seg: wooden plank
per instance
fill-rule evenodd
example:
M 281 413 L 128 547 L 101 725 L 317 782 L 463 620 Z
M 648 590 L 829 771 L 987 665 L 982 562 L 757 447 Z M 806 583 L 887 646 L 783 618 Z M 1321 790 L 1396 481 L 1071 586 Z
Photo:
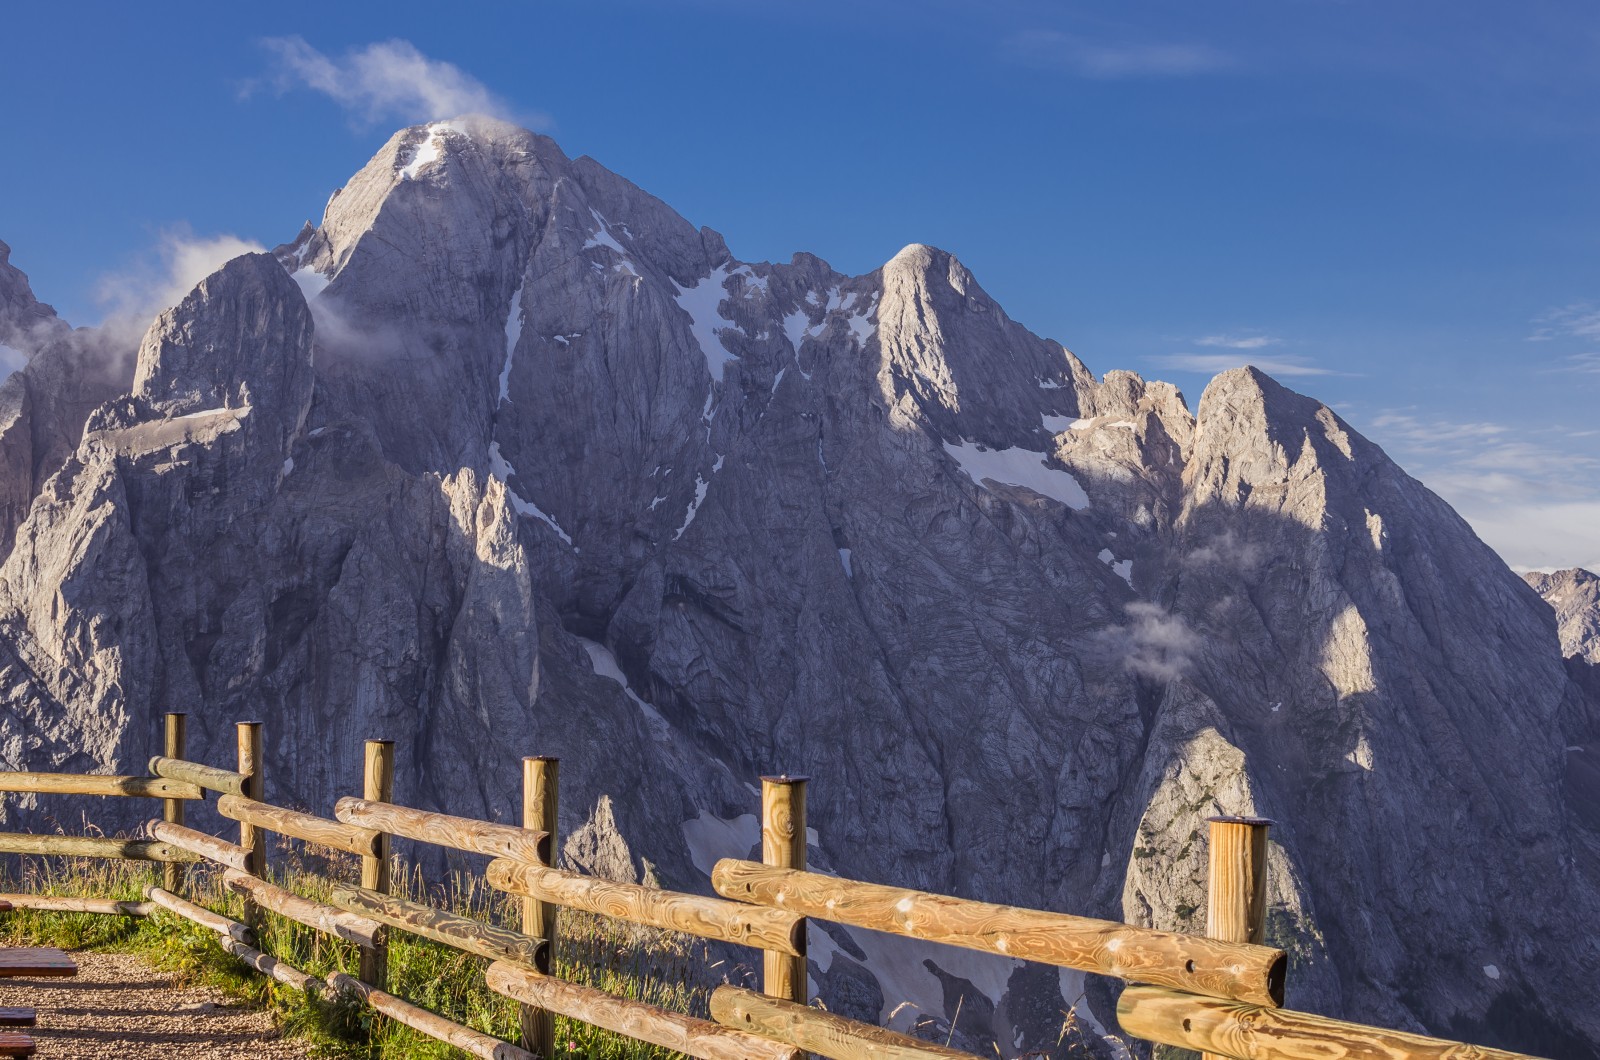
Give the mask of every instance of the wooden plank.
M 717 1023 L 791 1045 L 830 1060 L 981 1060 L 972 1054 L 927 1042 L 872 1025 L 850 1020 L 816 1008 L 725 984 L 713 992 L 709 1011 Z
M 321 993 L 326 987 L 321 980 L 307 974 L 229 936 L 219 936 L 218 941 L 222 948 L 264 975 L 309 994 Z
M 1259 1004 L 1281 1006 L 1286 958 L 1281 950 L 1246 944 L 1234 944 L 1069 915 L 1017 908 L 726 859 L 713 870 L 713 887 L 722 895 L 825 920 L 1039 962 Z
M 245 795 L 246 776 L 240 773 L 166 756 L 157 756 L 150 759 L 147 767 L 150 773 L 156 776 L 184 782 L 204 789 L 223 794 Z
M 359 945 L 370 946 L 381 926 L 370 919 L 296 895 L 276 885 L 234 869 L 225 869 L 222 878 L 228 888 L 246 896 L 259 906 L 323 932 Z
M 355 994 L 376 1011 L 425 1034 L 485 1060 L 538 1060 L 535 1054 L 481 1032 L 454 1022 L 343 973 L 333 972 L 326 980 L 334 989 Z
M 478 956 L 535 966 L 539 956 L 547 949 L 545 941 L 463 917 L 425 905 L 364 888 L 335 884 L 329 896 L 329 902 L 341 909 L 368 917 L 388 926 L 433 940 Z
M 1262 818 L 1225 816 L 1208 818 L 1209 832 L 1207 937 L 1227 942 L 1264 943 L 1265 937 L 1267 866 L 1267 833 L 1272 822 Z M 1228 1060 L 1218 1054 L 1205 1053 L 1201 1060 Z
M 0 1027 L 33 1026 L 36 1022 L 36 1010 L 32 1008 L 14 1007 L 0 1007 Z
M 156 908 L 149 902 L 122 901 L 110 899 L 81 898 L 26 894 L 6 894 L 0 898 L 13 907 L 56 912 L 73 912 L 131 916 L 149 916 Z
M 1129 986 L 1118 1001 L 1118 1019 L 1125 1032 L 1154 1042 L 1246 1060 L 1535 1060 L 1522 1054 L 1345 1022 L 1313 1015 L 1188 994 L 1149 986 Z
M 525 831 L 543 834 L 544 841 L 536 846 L 533 860 L 546 867 L 556 867 L 560 766 L 559 758 L 548 756 L 525 756 L 522 760 L 522 824 Z M 520 917 L 523 933 L 551 942 L 535 963 L 534 970 L 546 976 L 552 971 L 550 953 L 556 936 L 559 907 L 525 895 L 520 902 Z M 517 1013 L 523 1042 L 542 1056 L 549 1057 L 554 1053 L 554 1014 L 534 1006 L 521 1004 Z
M 490 862 L 485 878 L 497 889 L 538 898 L 543 901 L 659 928 L 795 955 L 803 945 L 804 922 L 798 915 L 774 909 L 758 909 L 730 901 L 596 879 L 575 873 L 501 859 Z
M 160 887 L 150 886 L 145 888 L 145 896 L 150 902 L 194 923 L 247 944 L 254 942 L 253 934 L 247 926 L 192 903 Z
M 416 841 L 507 859 L 543 863 L 543 853 L 548 837 L 548 833 L 388 804 L 371 800 L 346 797 L 336 803 L 335 815 L 341 822 L 365 827 Z
M 72 977 L 78 974 L 77 963 L 62 950 L 52 947 L 0 947 L 0 978 L 35 978 Z
M 164 749 L 166 757 L 181 760 L 185 757 L 186 729 L 186 714 L 168 711 L 164 718 Z M 163 867 L 163 887 L 170 892 L 181 891 L 184 879 L 184 867 L 175 863 L 165 863 Z M 163 821 L 182 826 L 185 819 L 185 807 L 182 801 L 168 798 L 163 801 Z M 198 786 L 194 786 L 197 795 L 201 792 Z
M 0 853 L 21 854 L 48 856 L 52 855 L 161 862 L 195 862 L 201 860 L 198 856 L 161 842 L 148 840 L 129 840 L 109 838 L 53 835 L 32 835 L 16 833 L 0 833 Z
M 0 792 L 19 792 L 105 796 L 144 797 L 185 800 L 194 800 L 204 798 L 199 786 L 181 781 L 157 777 L 26 772 L 0 772 Z
M 485 979 L 492 990 L 530 1005 L 703 1060 L 803 1060 L 799 1049 L 745 1032 L 668 1011 L 643 1003 L 545 976 L 529 968 L 496 961 L 488 970 Z
M 201 858 L 243 871 L 249 871 L 250 851 L 240 846 L 181 825 L 162 821 L 150 821 L 147 827 L 152 838 L 193 854 Z
M 807 841 L 806 830 L 806 776 L 762 776 L 762 862 L 769 866 L 802 870 L 806 868 Z M 768 950 L 763 952 L 763 989 L 766 994 L 803 1005 L 807 1001 L 808 983 L 808 967 L 805 952 L 806 934 L 803 924 L 796 935 L 799 953 L 791 955 Z
M 14 1057 L 35 1055 L 36 1049 L 36 1042 L 30 1035 L 19 1032 L 0 1032 L 0 1056 Z
M 367 740 L 364 747 L 363 800 L 371 804 L 389 803 L 393 798 L 394 768 L 394 743 L 386 740 Z M 390 888 L 390 836 L 378 830 L 374 854 L 362 858 L 361 887 L 379 894 L 387 894 Z M 359 979 L 380 989 L 388 986 L 388 943 L 386 930 L 379 930 L 371 948 L 363 948 L 359 956 Z
M 224 795 L 217 801 L 217 810 L 223 816 L 259 829 L 264 829 L 330 848 L 364 856 L 374 856 L 381 847 L 382 834 L 372 829 L 341 823 L 238 796 Z
M 240 797 L 257 801 L 264 799 L 264 746 L 263 723 L 259 721 L 236 721 L 236 754 L 237 774 L 240 779 Z M 240 822 L 238 846 L 248 851 L 247 865 L 244 871 L 258 878 L 267 877 L 267 836 L 265 831 L 248 822 Z M 264 923 L 262 912 L 250 898 L 243 901 L 241 916 L 247 926 L 259 933 Z

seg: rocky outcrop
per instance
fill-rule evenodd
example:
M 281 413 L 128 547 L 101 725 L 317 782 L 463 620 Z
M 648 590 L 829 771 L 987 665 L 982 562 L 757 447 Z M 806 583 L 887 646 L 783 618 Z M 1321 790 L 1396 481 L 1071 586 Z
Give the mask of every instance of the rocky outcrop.
M 1555 611 L 1562 653 L 1567 657 L 1581 659 L 1592 665 L 1600 666 L 1600 576 L 1580 567 L 1554 572 L 1531 572 L 1523 575 L 1524 579 Z
M 128 767 L 152 751 L 161 709 L 188 708 L 197 755 L 227 762 L 234 719 L 266 718 L 273 796 L 322 808 L 355 788 L 362 737 L 397 739 L 399 801 L 508 819 L 523 753 L 562 756 L 565 858 L 586 870 L 702 890 L 716 858 L 750 853 L 758 773 L 810 773 L 814 864 L 861 878 L 1195 931 L 1203 905 L 1204 817 L 1220 811 L 1275 817 L 1273 939 L 1294 954 L 1289 999 L 1303 1008 L 1564 1055 L 1600 1043 L 1581 985 L 1600 975 L 1592 925 L 1600 925 L 1600 874 L 1567 760 L 1596 714 L 1563 661 L 1548 608 L 1441 502 L 1328 409 L 1249 368 L 1217 377 L 1193 414 L 1176 388 L 1116 370 L 1097 379 L 1075 355 L 1013 322 L 953 255 L 915 244 L 872 273 L 848 278 L 808 254 L 784 264 L 740 263 L 721 240 L 589 159 L 568 159 L 551 140 L 484 119 L 403 129 L 331 200 L 324 221 L 274 253 L 232 261 L 151 328 L 130 391 L 96 412 L 65 466 L 42 486 L 0 576 L 0 752 L 33 768 Z M 815 931 L 812 972 L 831 1008 L 900 1025 L 932 1023 L 979 1051 L 1053 1041 L 1070 1003 L 1088 1028 L 1114 1029 L 1106 984 L 976 954 L 935 953 L 863 933 Z

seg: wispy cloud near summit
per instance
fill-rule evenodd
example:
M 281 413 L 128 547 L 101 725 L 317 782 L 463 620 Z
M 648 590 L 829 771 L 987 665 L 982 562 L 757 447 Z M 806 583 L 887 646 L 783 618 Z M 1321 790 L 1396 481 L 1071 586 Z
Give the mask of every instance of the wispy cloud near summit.
M 470 114 L 481 114 L 534 127 L 547 128 L 551 123 L 547 115 L 519 113 L 484 84 L 451 63 L 430 58 L 406 40 L 389 40 L 353 49 L 336 58 L 323 53 L 298 36 L 265 39 L 262 43 L 276 59 L 269 81 L 281 93 L 301 86 L 327 95 L 360 121 L 374 123 L 392 120 L 423 122 Z
M 1232 65 L 1230 57 L 1209 45 L 1194 43 L 1144 42 L 1111 43 L 1057 30 L 1031 29 L 1014 34 L 1005 41 L 1005 51 L 1012 57 L 1029 65 L 1059 70 L 1087 78 L 1108 80 L 1115 79 L 1187 76 L 1217 72 Z

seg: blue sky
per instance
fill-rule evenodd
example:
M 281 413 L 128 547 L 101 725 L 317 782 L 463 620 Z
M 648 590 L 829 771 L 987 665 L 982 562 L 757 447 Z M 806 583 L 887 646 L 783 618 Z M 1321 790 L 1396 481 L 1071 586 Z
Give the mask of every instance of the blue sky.
M 740 258 L 777 261 L 807 249 L 849 273 L 871 270 L 913 240 L 956 252 L 1015 319 L 1073 349 L 1097 372 L 1123 367 L 1179 383 L 1194 405 L 1211 372 L 1248 360 L 1328 403 L 1454 504 L 1514 566 L 1600 565 L 1600 6 L 1589 2 L 1290 0 L 1059 3 L 862 0 L 753 3 L 592 0 L 588 3 L 31 5 L 10 10 L 0 90 L 12 120 L 0 159 L 0 233 L 42 297 L 77 324 L 158 298 L 166 270 L 244 242 L 285 242 L 395 129 L 467 98 L 554 135 L 570 154 L 589 154 L 723 235 Z M 426 61 L 426 92 L 384 90 L 399 49 L 367 51 L 382 42 L 407 41 Z

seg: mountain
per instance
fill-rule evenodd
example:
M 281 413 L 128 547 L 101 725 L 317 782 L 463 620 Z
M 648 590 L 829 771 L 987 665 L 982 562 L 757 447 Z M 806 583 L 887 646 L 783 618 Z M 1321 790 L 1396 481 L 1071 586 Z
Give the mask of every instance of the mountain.
M 1578 658 L 1600 667 L 1600 577 L 1580 567 L 1554 572 L 1532 572 L 1524 574 L 1524 578 L 1556 612 L 1562 653 L 1570 658 Z
M 1586 984 L 1600 979 L 1600 831 L 1568 749 L 1600 738 L 1600 703 L 1566 667 L 1550 609 L 1452 510 L 1325 406 L 1248 367 L 1213 379 L 1193 412 L 1175 387 L 1117 370 L 1098 377 L 1065 348 L 1016 324 L 952 254 L 912 244 L 871 274 L 847 277 L 806 253 L 785 264 L 739 262 L 723 240 L 588 158 L 569 159 L 550 139 L 480 118 L 402 129 L 330 201 L 321 222 L 271 254 L 235 258 L 149 327 L 123 389 L 98 405 L 37 487 L 0 574 L 0 742 L 7 768 L 134 768 L 159 747 L 159 712 L 186 708 L 196 757 L 228 763 L 235 719 L 266 720 L 269 796 L 323 810 L 358 782 L 362 738 L 395 738 L 399 802 L 511 820 L 521 755 L 562 756 L 564 858 L 584 870 L 704 891 L 713 862 L 757 847 L 755 777 L 772 771 L 811 774 L 812 864 L 858 878 L 1192 931 L 1203 928 L 1204 818 L 1220 811 L 1273 817 L 1271 941 L 1292 951 L 1288 1001 L 1298 1008 L 1560 1055 L 1595 1055 L 1600 1027 Z M 1115 1030 L 1110 985 L 1054 970 L 819 926 L 812 933 L 813 976 L 831 1009 L 871 1019 L 957 1021 L 955 1039 L 986 1051 L 1052 1042 L 1071 1003 L 1092 1029 Z

